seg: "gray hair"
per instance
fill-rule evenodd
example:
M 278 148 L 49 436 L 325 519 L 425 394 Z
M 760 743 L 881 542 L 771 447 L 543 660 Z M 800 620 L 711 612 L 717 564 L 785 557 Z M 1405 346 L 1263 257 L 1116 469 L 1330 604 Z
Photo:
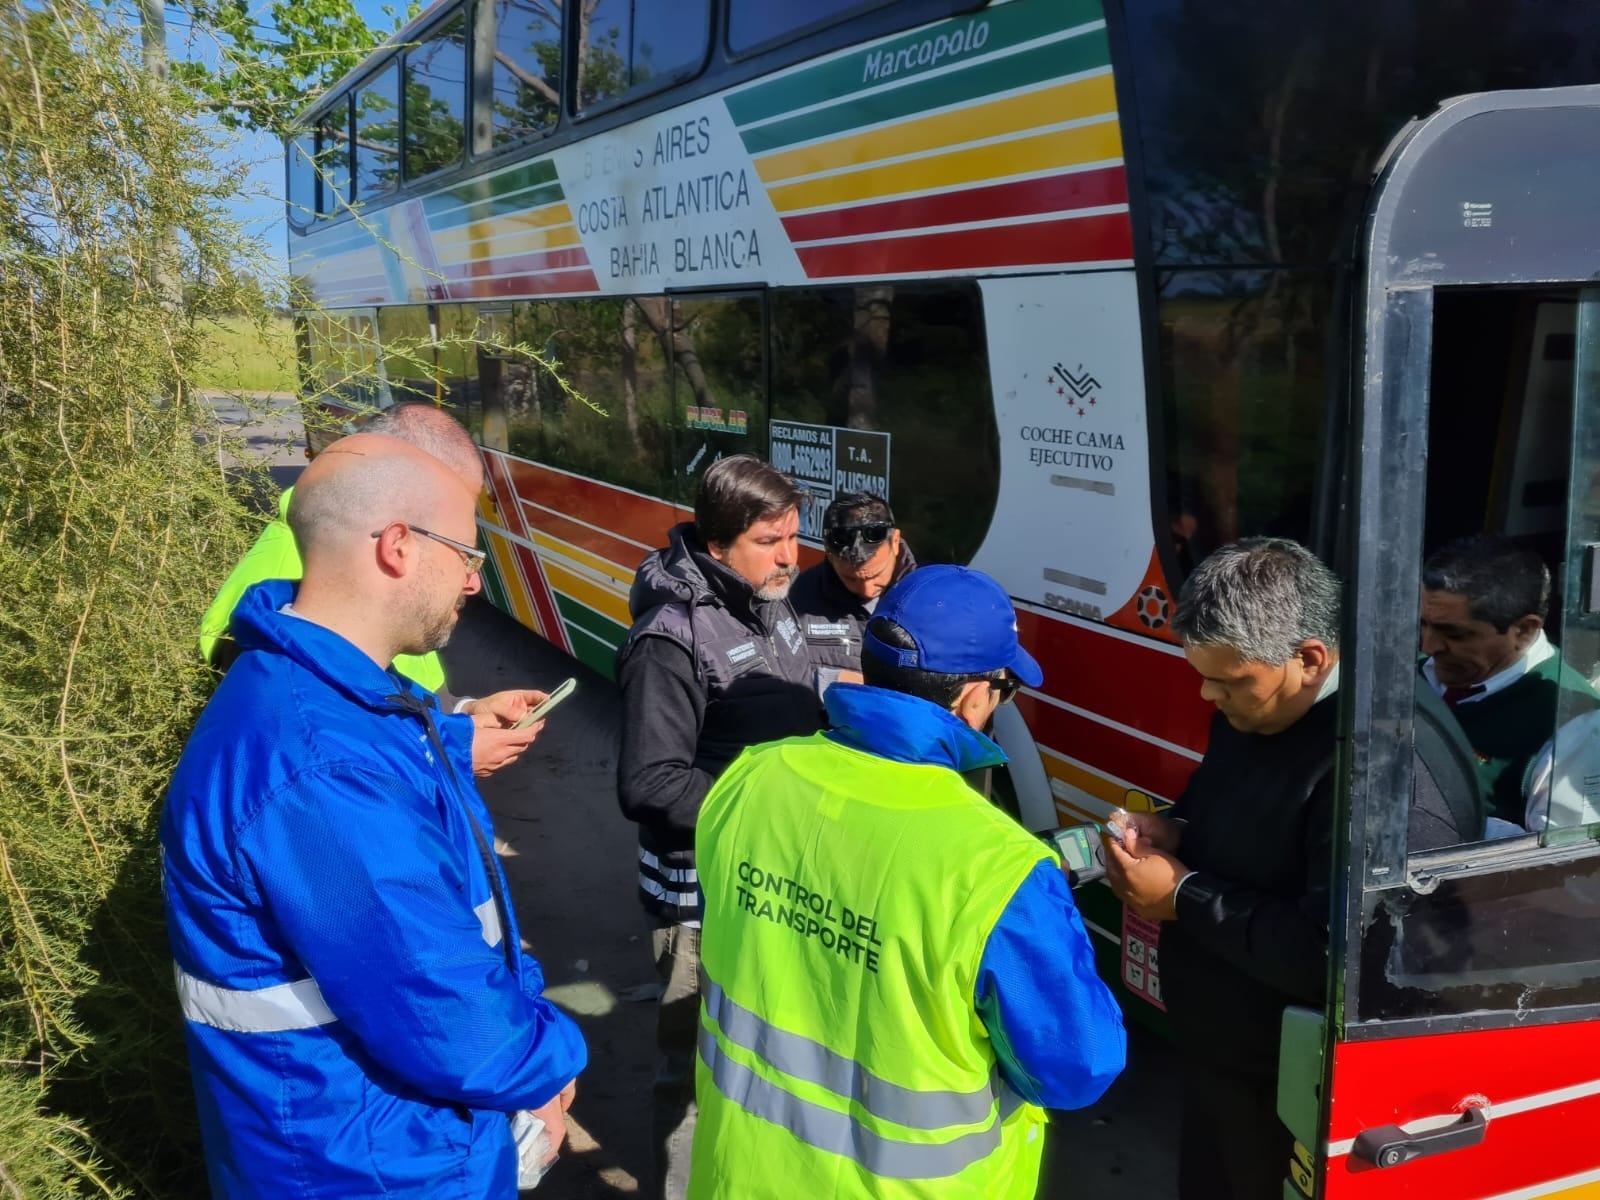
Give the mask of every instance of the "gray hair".
M 1288 539 L 1252 538 L 1219 548 L 1204 560 L 1183 584 L 1172 623 L 1173 633 L 1187 645 L 1232 647 L 1243 660 L 1278 666 L 1288 661 L 1307 640 L 1319 640 L 1336 651 L 1340 634 L 1341 584 L 1337 576 L 1303 545 Z
M 405 442 L 440 460 L 475 491 L 481 490 L 483 483 L 483 463 L 477 447 L 468 431 L 446 410 L 426 401 L 407 401 L 396 404 L 374 416 L 361 426 L 361 432 L 383 434 Z

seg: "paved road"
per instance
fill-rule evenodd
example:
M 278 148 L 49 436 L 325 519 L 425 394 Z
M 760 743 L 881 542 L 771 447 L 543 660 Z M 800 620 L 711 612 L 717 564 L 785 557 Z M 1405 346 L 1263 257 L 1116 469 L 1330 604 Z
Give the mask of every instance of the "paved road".
M 445 655 L 453 691 L 477 695 L 512 686 L 550 687 L 570 675 L 579 678 L 579 692 L 554 717 L 525 759 L 487 782 L 483 789 L 492 809 L 525 938 L 544 966 L 552 997 L 578 1016 L 589 1039 L 592 1057 L 573 1112 L 582 1130 L 539 1192 L 558 1200 L 594 1200 L 637 1193 L 649 1173 L 648 1106 L 653 1064 L 654 979 L 645 936 L 648 928 L 634 898 L 634 830 L 618 813 L 614 790 L 618 710 L 613 686 L 478 599 L 470 604 Z M 1176 1136 L 1176 1093 L 1160 1042 L 1134 1032 L 1131 1069 L 1094 1110 L 1057 1116 L 1047 1144 L 1047 1181 L 1040 1195 L 1075 1200 L 1162 1200 L 1175 1194 L 1172 1151 Z

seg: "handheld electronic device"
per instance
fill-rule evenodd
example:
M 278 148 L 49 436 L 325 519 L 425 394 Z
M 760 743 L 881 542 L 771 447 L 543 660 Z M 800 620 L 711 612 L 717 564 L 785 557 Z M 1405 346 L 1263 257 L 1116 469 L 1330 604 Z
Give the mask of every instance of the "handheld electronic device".
M 520 730 L 526 728 L 547 715 L 576 690 L 577 682 L 576 678 L 569 678 L 547 695 L 546 699 L 532 709 L 514 725 L 513 729 Z
M 1072 887 L 1075 887 L 1101 878 L 1106 874 L 1099 827 L 1091 822 L 1054 830 L 1044 836 L 1060 853 Z

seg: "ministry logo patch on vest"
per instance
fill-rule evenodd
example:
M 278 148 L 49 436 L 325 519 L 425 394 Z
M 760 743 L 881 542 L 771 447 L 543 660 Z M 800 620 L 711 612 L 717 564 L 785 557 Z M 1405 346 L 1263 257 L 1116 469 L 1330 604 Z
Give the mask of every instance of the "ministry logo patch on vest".
M 806 628 L 807 636 L 814 638 L 828 638 L 847 639 L 851 632 L 851 625 L 847 622 L 822 623 L 817 622 L 808 622 Z
M 798 654 L 803 648 L 805 643 L 795 620 L 791 617 L 785 617 L 777 626 L 777 631 L 788 647 L 791 654 Z

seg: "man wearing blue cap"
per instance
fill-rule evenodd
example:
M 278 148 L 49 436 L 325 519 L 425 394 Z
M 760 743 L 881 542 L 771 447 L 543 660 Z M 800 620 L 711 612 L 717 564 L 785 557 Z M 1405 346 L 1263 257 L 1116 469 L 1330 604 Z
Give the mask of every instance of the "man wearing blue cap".
M 912 574 L 884 594 L 864 634 L 863 685 L 839 683 L 826 692 L 831 731 L 753 747 L 731 765 L 706 797 L 697 825 L 696 852 L 704 898 L 702 1009 L 690 1197 L 887 1196 L 1032 1197 L 1037 1190 L 1046 1108 L 1079 1108 L 1098 1099 L 1126 1062 L 1120 1010 L 1095 972 L 1091 947 L 1055 853 L 968 787 L 961 773 L 1005 762 L 1004 753 L 979 731 L 1020 686 L 1039 686 L 1043 672 L 1017 640 L 1015 613 L 1005 592 L 988 576 L 955 566 L 932 566 Z

